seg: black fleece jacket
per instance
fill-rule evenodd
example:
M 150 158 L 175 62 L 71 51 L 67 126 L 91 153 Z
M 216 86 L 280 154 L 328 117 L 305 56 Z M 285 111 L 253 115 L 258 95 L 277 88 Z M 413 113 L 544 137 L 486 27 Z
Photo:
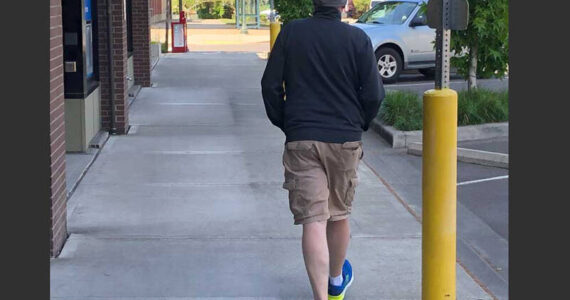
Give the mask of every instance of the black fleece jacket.
M 377 113 L 385 94 L 370 39 L 362 30 L 341 22 L 341 15 L 339 9 L 332 7 L 318 7 L 311 18 L 292 21 L 284 26 L 277 38 L 267 63 L 261 83 L 264 102 L 267 115 L 271 122 L 286 134 L 286 142 L 301 140 L 313 140 L 332 143 L 341 143 L 360 140 L 362 132 L 367 130 L 370 123 Z

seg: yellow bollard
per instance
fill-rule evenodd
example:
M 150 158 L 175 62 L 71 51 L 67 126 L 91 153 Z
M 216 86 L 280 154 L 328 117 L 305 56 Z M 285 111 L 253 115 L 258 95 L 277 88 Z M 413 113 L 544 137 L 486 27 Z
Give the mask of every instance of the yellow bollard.
M 281 28 L 281 24 L 278 22 L 271 22 L 270 25 L 270 52 L 272 49 L 274 44 L 277 37 L 279 33 Z
M 457 148 L 457 93 L 449 88 L 439 90 L 429 90 L 424 93 L 423 104 L 423 134 L 422 207 L 422 300 L 456 300 L 456 204 Z

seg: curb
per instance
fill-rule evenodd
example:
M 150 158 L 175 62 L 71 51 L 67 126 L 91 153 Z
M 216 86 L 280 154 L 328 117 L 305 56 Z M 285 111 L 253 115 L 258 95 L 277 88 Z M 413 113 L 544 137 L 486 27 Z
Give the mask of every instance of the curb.
M 508 137 L 509 126 L 507 122 L 502 122 L 500 123 L 490 123 L 477 125 L 459 126 L 457 130 L 457 142 L 465 141 L 503 137 Z M 378 119 L 374 119 L 372 122 L 370 127 L 392 145 L 392 148 L 403 148 L 407 147 L 412 143 L 422 143 L 422 130 L 412 131 L 400 131 L 391 126 L 386 125 L 381 123 Z
M 72 184 L 72 188 L 66 193 L 66 199 L 69 200 L 88 171 L 97 158 L 100 153 L 102 149 L 105 145 L 109 138 L 109 133 L 105 131 L 100 131 L 92 140 L 89 145 L 89 149 L 94 152 L 94 154 L 88 163 L 84 168 L 75 182 L 71 183 L 68 182 L 68 184 Z
M 128 104 L 129 109 L 134 100 L 135 99 L 142 88 L 140 85 L 133 85 L 128 91 L 128 100 L 127 98 Z
M 374 119 L 371 124 L 370 127 L 392 145 L 392 148 L 405 148 L 408 143 L 417 142 L 422 142 L 422 131 L 401 131 L 396 129 L 392 126 L 390 126 L 383 124 L 378 120 Z
M 492 152 L 463 148 L 457 148 L 457 160 L 463 162 L 495 167 L 507 169 L 509 168 L 509 156 L 508 154 Z M 414 142 L 408 144 L 408 148 L 407 153 L 409 154 L 421 156 L 422 154 L 422 143 Z

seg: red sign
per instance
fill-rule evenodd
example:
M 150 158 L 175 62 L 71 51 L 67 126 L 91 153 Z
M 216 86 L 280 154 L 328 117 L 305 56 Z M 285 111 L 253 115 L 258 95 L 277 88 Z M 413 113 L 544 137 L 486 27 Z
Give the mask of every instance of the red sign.
M 188 52 L 187 41 L 187 25 L 185 16 L 184 11 L 180 11 L 180 17 L 178 22 L 172 22 L 171 26 L 172 38 L 172 53 L 181 53 Z

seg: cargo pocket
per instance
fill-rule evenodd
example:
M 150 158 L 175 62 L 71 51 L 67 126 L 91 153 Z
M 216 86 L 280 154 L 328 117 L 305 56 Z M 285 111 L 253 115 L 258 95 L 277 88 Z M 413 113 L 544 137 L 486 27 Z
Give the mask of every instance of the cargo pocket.
M 348 187 L 345 199 L 345 204 L 349 207 L 352 203 L 354 199 L 355 195 L 355 190 L 358 184 L 358 178 L 356 177 L 352 178 L 351 178 L 348 183 Z
M 295 186 L 295 182 L 294 178 L 287 178 L 283 184 L 283 189 L 290 191 L 294 190 Z
M 289 204 L 290 210 L 294 216 L 295 217 L 302 215 L 303 211 L 302 212 L 303 207 L 302 203 L 300 203 L 299 191 L 297 189 L 296 182 L 294 178 L 286 178 L 285 182 L 283 184 L 283 188 L 287 190 L 288 190 L 289 194 L 288 196 L 289 200 Z

